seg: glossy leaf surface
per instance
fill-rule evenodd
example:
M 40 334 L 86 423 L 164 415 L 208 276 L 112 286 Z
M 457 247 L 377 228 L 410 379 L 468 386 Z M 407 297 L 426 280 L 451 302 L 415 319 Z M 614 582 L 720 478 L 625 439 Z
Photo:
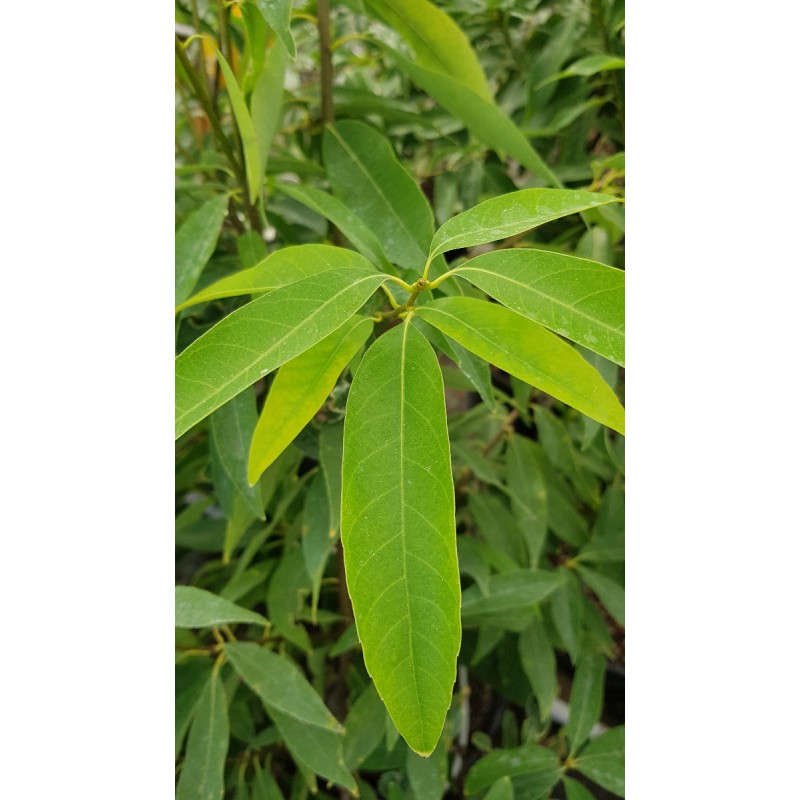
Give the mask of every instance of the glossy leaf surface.
M 264 293 L 331 269 L 352 268 L 370 269 L 370 264 L 357 253 L 328 245 L 309 244 L 283 248 L 275 252 L 252 267 L 233 274 L 210 285 L 176 307 L 176 312 L 200 303 L 227 297 Z
M 260 415 L 250 447 L 247 474 L 250 485 L 255 484 L 263 473 L 314 416 L 329 395 L 342 371 L 371 333 L 374 323 L 369 319 L 357 316 L 350 319 L 315 345 L 282 366 L 276 375 Z
M 224 771 L 229 742 L 229 726 L 226 694 L 218 674 L 214 673 L 210 678 L 197 704 L 188 738 L 185 757 L 178 782 L 175 800 L 221 800 L 224 793 Z
M 474 258 L 458 269 L 459 274 L 506 306 L 571 340 L 624 367 L 625 291 L 625 272 L 596 262 L 559 253 L 529 249 L 496 250 Z
M 421 754 L 431 754 L 439 738 L 451 699 L 460 640 L 460 589 L 456 552 L 453 484 L 441 373 L 434 352 L 422 335 L 406 322 L 382 335 L 365 354 L 351 387 L 345 421 L 342 508 L 342 535 L 347 581 L 366 666 L 394 722 L 412 749 Z
M 418 309 L 417 314 L 479 356 L 615 430 L 624 433 L 624 411 L 616 396 L 597 371 L 571 347 L 549 331 L 528 319 L 499 305 L 469 298 L 454 297 L 438 299 Z
M 354 268 L 330 270 L 283 287 L 255 300 L 229 315 L 188 347 L 176 360 L 176 438 L 239 392 L 276 368 L 304 352 L 339 327 L 359 309 L 386 277 L 373 271 Z
M 536 188 L 517 191 L 487 200 L 445 222 L 436 232 L 431 243 L 430 257 L 452 250 L 500 240 L 531 229 L 553 220 L 593 207 L 616 201 L 612 196 L 580 191 Z
M 244 623 L 267 624 L 267 620 L 261 615 L 255 612 L 245 609 L 226 599 L 200 588 L 191 586 L 175 586 L 175 626 L 182 628 L 200 628 L 240 622 Z
M 190 215 L 177 231 L 175 238 L 175 302 L 180 303 L 186 299 L 194 288 L 203 270 L 214 251 L 221 231 L 228 204 L 228 196 L 220 195 L 206 202 Z
M 433 232 L 433 213 L 419 187 L 398 160 L 389 141 L 371 127 L 356 121 L 341 121 L 326 128 L 323 140 L 323 159 L 334 192 L 345 205 L 369 227 L 381 242 L 383 250 L 391 261 L 405 267 L 421 269 L 424 265 Z

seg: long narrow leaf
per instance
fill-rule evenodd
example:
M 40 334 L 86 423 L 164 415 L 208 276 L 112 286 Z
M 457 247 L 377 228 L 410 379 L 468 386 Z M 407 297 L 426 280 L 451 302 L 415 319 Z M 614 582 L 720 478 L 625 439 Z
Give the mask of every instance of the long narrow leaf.
M 228 198 L 223 194 L 208 201 L 190 215 L 177 232 L 175 239 L 175 303 L 182 303 L 194 288 L 203 270 L 214 251 L 221 231 L 227 208 Z

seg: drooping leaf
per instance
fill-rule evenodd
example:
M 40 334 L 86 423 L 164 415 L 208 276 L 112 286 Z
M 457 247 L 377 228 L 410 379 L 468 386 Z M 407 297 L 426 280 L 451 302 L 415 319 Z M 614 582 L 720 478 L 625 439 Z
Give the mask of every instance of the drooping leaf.
M 207 201 L 189 216 L 177 232 L 175 238 L 175 301 L 178 305 L 189 296 L 214 251 L 220 234 L 227 209 L 228 199 L 226 195 L 219 195 Z
M 451 700 L 460 640 L 460 592 L 455 539 L 454 495 L 441 373 L 433 350 L 421 334 L 407 322 L 382 335 L 365 354 L 351 387 L 345 424 L 342 505 L 342 535 L 347 581 L 366 666 L 397 728 L 414 751 L 427 756 L 437 744 Z
M 323 139 L 323 159 L 334 193 L 351 211 L 363 221 L 378 238 L 389 260 L 403 267 L 420 269 L 424 266 L 433 231 L 433 215 L 430 206 L 416 183 L 399 161 L 389 141 L 372 128 L 358 121 L 346 120 L 327 126 Z
M 467 37 L 448 15 L 427 0 L 366 0 L 366 4 L 394 31 L 400 34 L 415 53 L 416 61 L 422 67 L 447 75 L 487 100 L 492 99 L 483 70 Z
M 577 758 L 576 769 L 604 788 L 624 798 L 625 794 L 625 733 L 624 724 L 613 728 L 589 743 Z
M 217 495 L 226 517 L 231 520 L 234 514 L 234 494 L 238 493 L 254 516 L 264 520 L 264 508 L 260 486 L 251 486 L 247 479 L 247 459 L 257 420 L 255 393 L 250 390 L 242 392 L 215 411 L 210 418 L 210 439 L 212 474 Z
M 176 800 L 221 800 L 224 793 L 224 771 L 229 742 L 229 726 L 225 691 L 219 676 L 216 672 L 211 675 L 197 704 L 189 733 L 185 756 L 176 791 Z
M 278 190 L 309 207 L 333 223 L 356 248 L 359 252 L 376 265 L 384 265 L 387 260 L 379 240 L 366 224 L 346 205 L 334 196 L 314 187 L 280 182 L 275 186 Z
M 255 202 L 260 193 L 264 172 L 264 166 L 261 159 L 258 137 L 248 108 L 244 96 L 234 73 L 224 56 L 216 47 L 212 45 L 224 77 L 226 87 L 242 145 L 249 199 L 251 203 Z
M 225 643 L 224 649 L 234 668 L 244 681 L 260 698 L 269 712 L 278 711 L 308 727 L 314 727 L 341 733 L 342 728 L 324 704 L 322 699 L 308 682 L 294 662 L 289 658 L 275 653 L 252 642 Z
M 570 746 L 570 751 L 573 755 L 587 739 L 595 723 L 599 720 L 602 709 L 604 692 L 605 658 L 601 655 L 589 652 L 584 654 L 577 664 L 569 702 L 570 706 L 569 716 L 565 729 L 566 736 Z
M 473 795 L 504 777 L 510 777 L 514 790 L 515 800 L 533 799 L 543 795 L 558 782 L 562 773 L 561 765 L 556 754 L 551 750 L 532 743 L 513 748 L 493 751 L 479 760 L 468 772 L 465 783 L 465 791 L 467 795 Z
M 255 0 L 256 4 L 267 22 L 277 35 L 292 60 L 296 59 L 296 48 L 290 27 L 292 7 L 292 0 Z
M 247 470 L 247 480 L 253 485 L 268 467 L 294 439 L 318 411 L 334 387 L 339 376 L 372 331 L 373 323 L 370 319 L 354 316 L 312 347 L 284 364 L 277 373 L 267 396 L 252 439 Z
M 356 770 L 380 743 L 385 731 L 386 710 L 373 684 L 370 683 L 351 706 L 344 724 L 345 730 L 343 742 L 343 754 L 345 763 L 349 769 Z
M 552 333 L 530 320 L 499 305 L 463 297 L 444 297 L 435 300 L 419 308 L 416 313 L 479 356 L 615 430 L 624 433 L 624 411 L 615 395 L 596 370 L 571 347 Z
M 539 707 L 540 714 L 544 719 L 549 715 L 553 701 L 557 695 L 557 675 L 555 653 L 543 622 L 538 618 L 534 618 L 531 624 L 520 633 L 518 643 L 518 648 L 521 665 L 531 685 Z
M 620 625 L 624 625 L 625 607 L 625 597 L 624 588 L 607 576 L 593 570 L 578 565 L 577 569 L 582 579 L 597 595 L 609 613 Z
M 477 586 L 468 588 L 462 596 L 462 614 L 465 624 L 477 620 L 483 615 L 514 612 L 532 608 L 557 589 L 561 584 L 562 578 L 553 572 L 525 570 L 520 569 L 491 576 L 489 580 L 489 593 L 485 596 L 481 594 Z
M 269 584 L 267 594 L 267 604 L 269 616 L 275 633 L 285 638 L 306 652 L 310 652 L 312 648 L 309 636 L 305 627 L 297 622 L 297 618 L 303 607 L 304 600 L 312 591 L 311 581 L 307 574 L 304 557 L 301 548 L 286 550 Z M 276 511 L 276 519 L 280 516 Z
M 304 352 L 339 327 L 358 310 L 386 277 L 371 270 L 351 268 L 330 270 L 277 289 L 230 314 L 189 346 L 176 360 L 176 438 L 239 392 L 276 368 Z
M 550 604 L 551 614 L 555 627 L 573 663 L 578 662 L 583 613 L 583 598 L 577 580 L 572 572 L 560 566 L 559 571 L 563 579 L 562 586 L 552 595 Z
M 316 614 L 322 577 L 326 563 L 335 539 L 331 537 L 328 496 L 326 492 L 324 479 L 321 473 L 317 473 L 311 482 L 304 501 L 303 512 L 303 530 L 302 547 L 305 566 L 312 583 L 312 622 L 316 623 Z
M 283 795 L 277 783 L 269 771 L 266 770 L 255 760 L 249 800 L 284 800 Z
M 494 251 L 472 259 L 457 269 L 459 274 L 509 308 L 570 339 L 624 367 L 625 285 L 625 272 L 596 262 L 560 253 L 530 249 L 507 249 Z
M 442 800 L 447 784 L 447 766 L 448 762 L 446 742 L 441 738 L 434 751 L 429 758 L 423 758 L 413 752 L 408 751 L 405 765 L 414 800 Z
M 381 44 L 382 49 L 390 55 L 410 78 L 455 118 L 461 120 L 475 136 L 489 146 L 514 158 L 551 186 L 560 187 L 561 183 L 514 123 L 495 103 L 482 97 L 449 76 L 423 67 L 414 63 L 387 45 Z
M 262 178 L 267 166 L 270 147 L 279 128 L 281 118 L 284 78 L 287 61 L 286 51 L 280 43 L 276 42 L 271 47 L 264 60 L 263 67 L 257 77 L 250 101 L 250 110 L 257 146 Z
M 328 245 L 308 244 L 284 248 L 273 253 L 256 265 L 215 282 L 176 307 L 176 312 L 200 303 L 227 297 L 264 293 L 331 269 L 354 268 L 368 269 L 371 265 L 357 253 Z
M 531 452 L 532 441 L 522 436 L 512 435 L 506 453 L 506 478 L 512 502 L 512 509 L 516 515 L 527 546 L 530 566 L 535 568 L 538 564 L 547 533 L 547 495 L 545 482 L 537 460 Z
M 521 190 L 487 200 L 445 222 L 436 232 L 431 243 L 430 256 L 434 257 L 447 251 L 500 240 L 537 227 L 547 222 L 567 216 L 589 208 L 614 202 L 616 198 L 606 195 L 581 191 L 559 189 L 538 188 Z M 507 250 L 494 252 L 510 254 L 516 251 Z
M 266 619 L 258 613 L 242 608 L 234 603 L 198 587 L 188 586 L 175 586 L 175 626 L 181 628 L 200 628 L 235 623 L 268 624 Z
M 200 659 L 194 658 L 186 663 L 176 665 L 175 672 L 175 757 L 177 758 L 183 746 L 183 742 L 190 725 L 199 701 L 203 694 L 209 679 L 212 667 L 208 659 Z
M 324 480 L 328 500 L 330 537 L 334 539 L 339 534 L 341 515 L 342 471 L 344 426 L 342 422 L 323 425 L 320 431 L 319 442 L 319 457 L 321 470 Z

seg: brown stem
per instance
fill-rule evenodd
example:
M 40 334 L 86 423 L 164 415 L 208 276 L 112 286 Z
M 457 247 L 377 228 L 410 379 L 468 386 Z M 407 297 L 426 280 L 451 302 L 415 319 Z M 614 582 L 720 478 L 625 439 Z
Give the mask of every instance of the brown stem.
M 324 124 L 334 123 L 333 90 L 333 73 L 330 31 L 330 9 L 329 0 L 317 0 L 317 21 L 319 37 L 320 57 L 321 106 L 322 120 Z

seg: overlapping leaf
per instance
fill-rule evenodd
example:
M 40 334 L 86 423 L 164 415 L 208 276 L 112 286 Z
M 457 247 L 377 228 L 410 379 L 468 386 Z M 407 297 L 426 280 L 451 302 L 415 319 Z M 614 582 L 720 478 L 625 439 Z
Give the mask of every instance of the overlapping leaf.
M 239 392 L 260 378 L 308 349 L 339 327 L 358 310 L 386 277 L 371 270 L 352 268 L 330 270 L 280 288 L 233 312 L 187 348 L 176 360 L 176 438 Z
M 239 622 L 246 623 L 267 624 L 267 620 L 262 615 L 239 606 L 226 599 L 200 588 L 191 586 L 175 586 L 175 626 L 182 628 L 196 628 L 207 627 Z
M 182 303 L 194 288 L 203 270 L 215 249 L 227 209 L 228 199 L 224 194 L 207 201 L 189 216 L 176 233 L 175 242 L 175 303 Z
M 342 537 L 348 586 L 366 666 L 394 722 L 412 749 L 421 754 L 431 754 L 439 738 L 451 699 L 460 640 L 460 592 L 455 539 L 454 496 L 441 373 L 434 352 L 422 335 L 406 322 L 381 336 L 365 354 L 350 390 L 345 424 L 342 505 Z

